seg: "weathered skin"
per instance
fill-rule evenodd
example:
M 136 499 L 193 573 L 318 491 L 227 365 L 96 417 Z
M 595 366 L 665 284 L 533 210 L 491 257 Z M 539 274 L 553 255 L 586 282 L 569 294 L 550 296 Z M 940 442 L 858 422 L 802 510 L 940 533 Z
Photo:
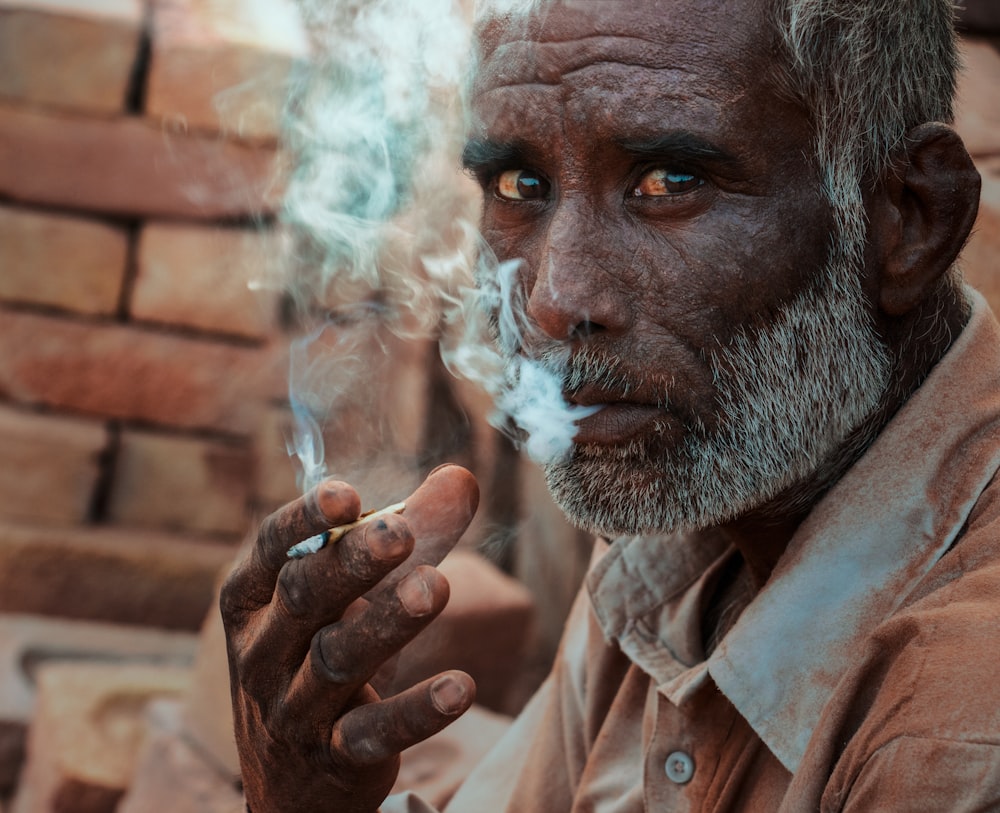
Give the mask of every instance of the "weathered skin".
M 559 6 L 515 39 L 498 27 L 483 30 L 483 65 L 473 91 L 474 122 L 467 159 L 484 188 L 483 233 L 499 259 L 521 258 L 528 314 L 548 338 L 601 352 L 631 367 L 628 401 L 583 420 L 576 440 L 610 448 L 666 422 L 668 442 L 698 420 L 710 427 L 720 420 L 707 355 L 744 326 L 767 326 L 778 308 L 805 288 L 824 263 L 833 223 L 815 164 L 808 113 L 777 90 L 777 35 L 767 24 L 769 8 L 766 0 L 681 0 L 668 5 L 587 0 Z M 922 125 L 910 134 L 910 154 L 899 156 L 900 171 L 870 181 L 867 265 L 862 280 L 878 330 L 897 361 L 893 391 L 874 420 L 884 423 L 947 346 L 902 350 L 902 343 L 939 306 L 957 335 L 966 316 L 953 303 L 930 301 L 939 280 L 956 257 L 972 225 L 978 201 L 979 178 L 958 136 L 945 125 Z M 793 513 L 765 505 L 728 528 L 757 583 L 763 583 L 810 504 Z M 541 181 L 549 193 L 518 201 L 499 184 L 515 177 Z M 585 389 L 572 397 L 584 403 L 609 401 L 616 393 Z M 694 179 L 664 188 L 654 181 L 663 170 Z M 671 392 L 671 414 L 648 407 L 666 387 Z M 672 134 L 681 145 L 651 150 L 635 147 Z
M 355 519 L 360 511 L 359 495 L 347 484 L 330 480 L 263 521 L 256 545 L 225 583 L 221 604 L 227 632 L 237 740 L 247 803 L 253 813 L 320 810 L 369 811 L 376 809 L 395 781 L 400 751 L 447 726 L 471 705 L 476 691 L 470 676 L 458 671 L 436 676 L 384 702 L 372 685 L 381 667 L 444 608 L 449 590 L 446 579 L 434 568 L 459 539 L 476 511 L 479 490 L 471 474 L 458 466 L 446 466 L 434 471 L 409 499 L 404 513 L 364 525 L 313 555 L 289 561 L 288 543 Z
M 738 326 L 768 325 L 777 309 L 801 291 L 827 255 L 832 219 L 812 161 L 810 119 L 771 84 L 777 52 L 762 0 L 678 0 L 657 3 L 587 0 L 556 7 L 521 40 L 489 28 L 483 32 L 485 69 L 475 87 L 475 140 L 488 143 L 470 161 L 484 188 L 484 235 L 500 259 L 522 257 L 529 316 L 548 337 L 578 348 L 595 343 L 630 367 L 638 387 L 614 409 L 584 420 L 580 431 L 591 446 L 609 448 L 652 430 L 643 401 L 667 378 L 675 401 L 665 438 L 679 437 L 693 421 L 720 422 L 705 352 L 729 339 Z M 419 568 L 424 584 L 405 608 L 399 578 L 419 561 L 438 562 L 469 523 L 477 493 L 470 474 L 454 467 L 437 471 L 407 503 L 405 514 L 357 530 L 315 556 L 287 563 L 284 551 L 293 543 L 358 515 L 358 496 L 344 484 L 328 484 L 277 513 L 262 526 L 256 549 L 227 582 L 222 601 L 228 630 L 236 726 L 248 803 L 254 813 L 318 810 L 374 811 L 393 782 L 400 750 L 442 728 L 473 702 L 470 678 L 451 672 L 436 703 L 429 683 L 382 703 L 369 681 L 383 663 L 442 609 L 448 586 L 432 567 Z M 880 419 L 887 419 L 947 347 L 947 342 L 906 351 L 902 337 L 922 334 L 927 315 L 941 308 L 954 336 L 967 316 L 955 302 L 935 300 L 938 282 L 957 255 L 975 218 L 979 179 L 958 137 L 945 125 L 928 124 L 911 131 L 907 151 L 886 178 L 869 179 L 867 206 L 869 230 L 863 285 L 880 334 L 896 358 L 894 396 L 884 402 Z M 744 555 L 751 584 L 763 583 L 809 505 L 789 514 L 765 505 L 726 528 Z M 518 180 L 530 198 L 517 201 Z
M 587 0 L 548 15 L 543 31 L 530 31 L 530 41 L 496 41 L 492 30 L 484 31 L 485 63 L 475 87 L 474 108 L 479 117 L 470 137 L 498 147 L 518 145 L 515 160 L 470 165 L 484 187 L 483 234 L 500 259 L 523 258 L 529 315 L 548 338 L 596 349 L 631 368 L 629 400 L 581 422 L 577 441 L 611 447 L 666 423 L 666 443 L 700 421 L 710 428 L 720 419 L 706 353 L 723 345 L 748 321 L 764 322 L 808 284 L 826 256 L 832 219 L 822 198 L 818 174 L 809 159 L 809 124 L 805 113 L 774 91 L 774 34 L 765 26 L 766 12 L 761 2 L 682 2 L 651 10 L 650 5 Z M 519 169 L 544 177 L 553 190 L 549 200 L 510 201 L 496 194 L 498 171 Z M 623 144 L 649 142 L 668 134 L 691 137 L 725 157 L 697 157 L 690 148 L 640 150 Z M 663 195 L 648 187 L 659 168 L 698 178 L 700 186 Z M 616 394 L 594 390 L 577 395 L 585 403 L 611 401 Z M 671 414 L 650 406 L 669 389 Z

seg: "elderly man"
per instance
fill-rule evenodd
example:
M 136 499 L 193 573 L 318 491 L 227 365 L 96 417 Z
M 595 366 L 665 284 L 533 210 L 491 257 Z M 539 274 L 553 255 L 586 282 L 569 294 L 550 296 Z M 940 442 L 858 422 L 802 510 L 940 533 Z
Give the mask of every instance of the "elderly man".
M 1000 809 L 1000 696 L 996 684 L 1000 589 L 1000 485 L 1000 328 L 980 297 L 962 285 L 953 266 L 977 213 L 978 176 L 950 121 L 956 61 L 950 0 L 875 3 L 870 0 L 565 0 L 483 25 L 467 165 L 483 187 L 483 235 L 500 259 L 519 258 L 531 330 L 518 352 L 532 358 L 570 349 L 564 392 L 572 403 L 602 407 L 580 420 L 571 455 L 546 467 L 550 490 L 572 520 L 599 535 L 592 566 L 551 674 L 500 744 L 451 801 L 453 811 L 946 811 Z M 255 549 L 224 589 L 237 730 L 248 808 L 255 813 L 377 810 L 393 782 L 400 751 L 446 726 L 473 702 L 474 686 L 464 673 L 448 672 L 393 697 L 379 697 L 377 670 L 443 608 L 448 586 L 432 565 L 455 543 L 476 509 L 477 486 L 465 470 L 446 466 L 432 473 L 401 515 L 363 526 L 314 556 L 286 563 L 285 550 L 300 539 L 357 516 L 360 501 L 350 486 L 330 481 L 265 521 Z M 383 809 L 429 810 L 419 799 L 395 797 Z

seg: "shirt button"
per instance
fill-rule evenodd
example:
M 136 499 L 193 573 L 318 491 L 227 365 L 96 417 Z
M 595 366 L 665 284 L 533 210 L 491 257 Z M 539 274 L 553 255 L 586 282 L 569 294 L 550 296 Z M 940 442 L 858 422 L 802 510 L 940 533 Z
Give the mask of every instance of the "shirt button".
M 692 757 L 682 751 L 675 751 L 668 756 L 665 763 L 665 771 L 669 780 L 677 784 L 685 784 L 691 780 L 693 776 L 695 766 Z

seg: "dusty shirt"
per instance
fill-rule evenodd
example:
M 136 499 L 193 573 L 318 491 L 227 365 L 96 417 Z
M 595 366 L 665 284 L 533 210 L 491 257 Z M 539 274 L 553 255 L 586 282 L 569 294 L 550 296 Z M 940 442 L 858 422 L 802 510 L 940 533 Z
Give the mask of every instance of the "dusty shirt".
M 802 524 L 769 580 L 707 659 L 702 646 L 701 612 L 716 577 L 735 554 L 711 533 L 663 538 L 629 538 L 602 545 L 570 617 L 553 672 L 501 742 L 454 796 L 447 813 L 623 813 L 627 811 L 926 811 L 930 813 L 1000 810 L 1000 478 L 1000 328 L 983 300 L 973 293 L 973 317 L 950 351 L 866 453 Z M 396 796 L 382 810 L 421 813 L 432 809 L 413 796 Z

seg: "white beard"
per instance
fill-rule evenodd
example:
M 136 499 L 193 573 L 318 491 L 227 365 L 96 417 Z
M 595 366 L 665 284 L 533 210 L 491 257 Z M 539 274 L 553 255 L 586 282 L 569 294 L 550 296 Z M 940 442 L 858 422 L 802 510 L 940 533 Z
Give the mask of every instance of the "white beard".
M 846 441 L 880 403 L 890 381 L 891 357 L 874 332 L 855 262 L 831 260 L 814 285 L 783 307 L 774 323 L 759 332 L 744 331 L 710 360 L 716 383 L 720 419 L 715 429 L 689 426 L 682 442 L 674 446 L 636 441 L 620 447 L 575 446 L 569 458 L 543 466 L 550 491 L 569 519 L 580 527 L 609 536 L 703 528 L 732 519 L 789 491 L 829 466 Z M 865 446 L 870 437 L 859 439 Z

